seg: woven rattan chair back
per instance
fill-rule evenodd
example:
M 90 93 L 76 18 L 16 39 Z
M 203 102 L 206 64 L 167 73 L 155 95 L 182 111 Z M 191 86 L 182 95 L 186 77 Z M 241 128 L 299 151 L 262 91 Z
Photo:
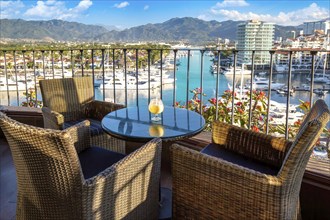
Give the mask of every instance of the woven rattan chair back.
M 93 82 L 91 77 L 76 77 L 72 78 L 40 80 L 40 87 L 44 106 L 48 107 L 52 110 L 60 113 L 64 115 L 66 121 L 71 121 L 86 117 L 85 116 L 85 110 L 84 108 L 85 104 L 93 100 L 94 98 L 94 91 Z
M 203 149 L 201 153 L 176 144 L 171 147 L 173 183 L 173 219 L 299 219 L 299 194 L 304 171 L 315 144 L 319 138 L 330 117 L 329 109 L 323 100 L 317 100 L 310 112 L 306 117 L 294 141 L 287 140 L 277 137 L 256 132 L 220 122 L 214 122 L 212 143 Z M 213 152 L 205 151 L 212 146 Z
M 97 165 L 94 157 L 94 162 L 89 163 L 85 161 L 82 168 L 81 154 L 92 151 L 98 147 L 89 146 L 89 124 L 87 120 L 62 131 L 34 127 L 17 122 L 0 113 L 0 126 L 6 137 L 12 153 L 17 175 L 18 190 L 16 215 L 16 219 L 51 220 L 66 219 L 70 220 L 89 219 L 122 219 L 133 220 L 138 219 L 145 220 L 158 218 L 159 186 L 161 158 L 161 139 L 155 138 L 128 155 L 115 162 L 110 164 L 94 176 L 85 179 L 82 169 L 92 170 Z M 108 157 L 97 157 L 101 160 L 107 160 L 112 155 L 118 154 L 108 150 Z
M 11 119 L 0 112 L 0 125 L 6 137 L 10 147 L 16 169 L 18 187 L 17 206 L 16 215 L 17 219 L 42 219 L 48 215 L 43 214 L 51 211 L 51 216 L 55 219 L 80 219 L 82 215 L 81 213 L 82 207 L 82 180 L 83 178 L 77 154 L 72 141 L 69 136 L 65 131 L 57 131 L 38 128 L 23 124 Z
M 279 174 L 283 180 L 286 180 L 287 184 L 292 184 L 300 186 L 305 169 L 314 147 L 324 129 L 329 121 L 330 115 L 329 109 L 324 100 L 320 99 L 315 102 L 315 103 L 307 115 L 302 123 L 298 133 L 289 150 L 283 163 L 283 165 Z M 298 191 L 301 187 L 297 187 Z

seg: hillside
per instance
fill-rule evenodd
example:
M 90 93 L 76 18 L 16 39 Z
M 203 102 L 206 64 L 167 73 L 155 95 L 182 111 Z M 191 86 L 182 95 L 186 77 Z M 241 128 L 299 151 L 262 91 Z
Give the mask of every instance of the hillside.
M 23 39 L 38 39 L 40 40 L 48 38 L 57 41 L 85 41 L 93 39 L 96 36 L 108 32 L 106 28 L 100 26 L 94 25 L 86 25 L 81 23 L 73 22 L 69 22 L 60 20 L 38 21 L 28 21 L 20 19 L 0 19 L 0 26 L 1 27 L 0 34 L 0 38 Z
M 232 21 L 230 20 L 221 22 L 213 21 L 206 21 L 195 18 L 187 17 L 183 18 L 174 18 L 162 23 L 148 24 L 130 28 L 121 31 L 115 30 L 109 31 L 104 27 L 97 25 L 87 25 L 75 22 L 68 22 L 60 20 L 38 21 L 27 21 L 19 19 L 0 19 L 0 25 L 1 29 L 0 34 L 0 38 L 19 39 L 30 39 L 43 40 L 48 39 L 56 41 L 90 41 L 113 42 L 157 41 L 164 41 L 168 42 L 185 40 L 192 44 L 204 43 L 212 41 L 213 42 L 218 38 L 227 38 L 232 40 L 236 39 L 237 24 L 243 21 Z M 276 25 L 275 30 L 275 37 L 281 36 L 284 38 L 288 37 L 290 32 L 293 30 L 297 31 L 300 28 L 291 26 L 286 27 Z

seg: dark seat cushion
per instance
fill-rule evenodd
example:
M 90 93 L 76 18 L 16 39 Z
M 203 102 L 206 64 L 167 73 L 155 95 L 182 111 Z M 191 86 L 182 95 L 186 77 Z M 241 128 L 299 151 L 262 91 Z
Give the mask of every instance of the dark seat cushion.
M 92 177 L 98 174 L 115 163 L 119 161 L 125 157 L 125 155 L 98 147 L 90 147 L 80 152 L 78 155 L 82 169 L 85 179 L 91 178 Z
M 276 175 L 279 171 L 279 169 L 249 158 L 243 156 L 243 155 L 235 153 L 224 148 L 217 144 L 212 143 L 205 147 L 201 152 L 202 153 L 216 157 L 224 160 L 238 165 L 244 167 L 269 175 Z
M 74 121 L 70 121 L 64 122 L 63 127 L 63 129 L 65 129 L 72 126 L 85 120 L 89 120 L 90 122 L 90 128 L 91 136 L 95 136 L 98 135 L 103 134 L 103 130 L 101 124 L 101 122 L 97 120 L 89 118 L 85 118 L 87 119 L 82 119 Z

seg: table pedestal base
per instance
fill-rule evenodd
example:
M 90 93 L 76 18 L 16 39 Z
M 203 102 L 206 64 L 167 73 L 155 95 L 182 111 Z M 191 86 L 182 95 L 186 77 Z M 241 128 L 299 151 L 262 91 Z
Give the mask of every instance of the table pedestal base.
M 171 219 L 172 215 L 172 182 L 171 169 L 170 152 L 169 148 L 174 142 L 169 141 L 165 142 L 163 140 L 162 145 L 162 151 L 161 172 L 160 194 L 160 199 L 159 204 L 160 202 L 159 213 L 159 219 L 165 220 L 166 219 Z M 126 141 L 126 154 L 128 154 L 132 152 L 145 143 L 134 142 Z

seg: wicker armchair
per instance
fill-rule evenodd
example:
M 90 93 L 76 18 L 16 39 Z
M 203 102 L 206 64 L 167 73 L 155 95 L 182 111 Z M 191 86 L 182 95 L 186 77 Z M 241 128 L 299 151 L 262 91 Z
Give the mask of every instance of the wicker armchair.
M 17 175 L 18 187 L 16 219 L 78 219 L 158 219 L 158 205 L 161 155 L 161 139 L 154 139 L 127 156 L 101 148 L 90 146 L 89 129 L 89 124 L 87 120 L 62 131 L 34 127 L 20 123 L 0 113 L 0 125 L 8 141 L 13 157 Z
M 200 152 L 189 149 L 176 144 L 171 147 L 173 181 L 173 219 L 295 219 L 299 217 L 299 194 L 302 180 L 306 165 L 312 152 L 313 148 L 323 129 L 329 120 L 330 112 L 323 100 L 318 100 L 306 118 L 295 140 L 291 142 L 281 138 L 255 132 L 219 122 L 213 122 L 213 142 Z
M 125 142 L 116 138 L 110 136 L 103 132 L 100 122 L 104 116 L 110 112 L 124 107 L 124 105 L 94 100 L 94 89 L 93 82 L 91 77 L 73 77 L 75 78 L 54 79 L 42 80 L 39 82 L 42 96 L 43 104 L 42 113 L 43 111 L 44 124 L 45 128 L 57 129 L 61 130 L 80 122 L 86 119 L 90 121 L 91 127 L 92 144 L 97 145 L 116 152 L 125 153 Z

